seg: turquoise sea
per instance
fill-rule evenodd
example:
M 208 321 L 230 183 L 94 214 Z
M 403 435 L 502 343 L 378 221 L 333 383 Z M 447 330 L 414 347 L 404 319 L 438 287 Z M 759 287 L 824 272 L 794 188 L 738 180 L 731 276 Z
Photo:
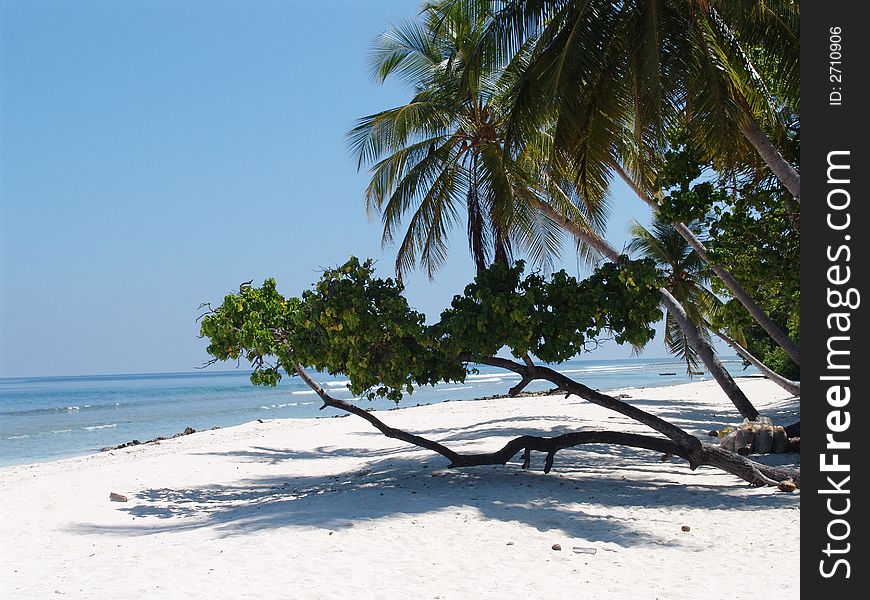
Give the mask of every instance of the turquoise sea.
M 190 427 L 198 430 L 236 425 L 256 419 L 330 417 L 340 412 L 332 409 L 320 410 L 319 398 L 297 377 L 285 378 L 277 388 L 253 387 L 248 380 L 249 372 L 241 368 L 234 371 L 202 371 L 191 373 L 175 373 L 18 378 L 0 378 L 0 465 L 37 462 L 91 453 L 135 439 L 143 441 L 159 436 L 168 436 Z M 590 387 L 604 391 L 626 387 L 657 386 L 709 379 L 707 374 L 687 376 L 684 365 L 671 358 L 657 359 L 636 358 L 620 360 L 570 360 L 554 367 Z M 463 384 L 445 384 L 421 388 L 405 398 L 399 406 L 436 403 L 448 400 L 468 400 L 507 392 L 520 379 L 515 374 L 483 366 Z M 353 400 L 345 379 L 327 375 L 319 378 L 336 398 Z M 733 375 L 758 374 L 754 368 L 744 369 L 741 361 L 735 357 L 722 359 Z M 384 409 L 396 407 L 391 401 L 359 401 L 362 406 Z M 529 391 L 553 388 L 549 382 L 537 382 L 527 387 Z

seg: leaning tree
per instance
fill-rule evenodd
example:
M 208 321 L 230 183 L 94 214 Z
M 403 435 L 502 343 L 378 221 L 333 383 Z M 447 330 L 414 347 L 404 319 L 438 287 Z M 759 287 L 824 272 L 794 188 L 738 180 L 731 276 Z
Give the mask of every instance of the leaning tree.
M 558 253 L 559 230 L 570 233 L 584 250 L 614 262 L 620 254 L 598 235 L 605 215 L 601 194 L 584 183 L 590 178 L 568 176 L 559 161 L 547 160 L 558 145 L 550 126 L 537 119 L 524 132 L 521 142 L 508 143 L 510 128 L 505 104 L 528 70 L 526 51 L 511 53 L 510 59 L 499 54 L 497 40 L 486 34 L 492 23 L 494 5 L 487 0 L 426 3 L 424 22 L 390 29 L 373 48 L 372 65 L 377 80 L 396 75 L 416 91 L 410 103 L 361 119 L 349 134 L 352 150 L 361 164 L 372 163 L 372 177 L 366 195 L 369 207 L 383 212 L 385 242 L 393 238 L 403 218 L 407 218 L 407 229 L 397 255 L 396 268 L 398 278 L 421 259 L 431 277 L 446 255 L 448 229 L 462 209 L 467 209 L 470 247 L 479 270 L 488 263 L 487 254 L 500 255 L 504 264 L 511 247 L 524 250 L 538 263 Z M 677 299 L 662 287 L 661 299 L 706 367 L 744 417 L 755 420 L 758 412 L 727 371 Z M 607 157 L 596 155 L 584 162 L 599 175 L 608 171 Z M 547 115 L 547 95 L 535 94 L 537 109 Z M 505 241 L 488 253 L 486 239 Z
M 325 271 L 313 288 L 296 297 L 284 297 L 270 278 L 259 288 L 246 284 L 202 315 L 201 334 L 210 340 L 207 350 L 213 361 L 245 358 L 253 365 L 252 382 L 259 385 L 276 385 L 284 373 L 301 377 L 322 399 L 324 407 L 332 407 L 363 418 L 387 436 L 436 452 L 447 459 L 451 467 L 504 464 L 522 451 L 524 469 L 529 465 L 531 451 L 546 452 L 545 473 L 551 470 L 558 450 L 586 444 L 606 444 L 639 448 L 687 460 L 692 469 L 709 464 L 757 485 L 800 486 L 799 470 L 761 464 L 716 445 L 704 443 L 676 425 L 624 401 L 592 389 L 547 366 L 533 362 L 531 355 L 548 364 L 566 361 L 606 332 L 618 342 L 643 345 L 655 335 L 650 325 L 661 318 L 658 292 L 661 276 L 651 260 L 630 260 L 623 255 L 617 262 L 605 264 L 582 282 L 560 271 L 547 278 L 534 274 L 523 276 L 523 262 L 511 268 L 498 264 L 480 272 L 435 323 L 427 326 L 424 315 L 409 307 L 400 282 L 374 277 L 372 262 L 352 258 L 341 267 Z M 437 441 L 389 426 L 378 416 L 353 403 L 334 398 L 316 380 L 310 370 L 347 376 L 351 393 L 364 398 L 386 397 L 397 402 L 416 387 L 444 381 L 463 382 L 475 364 L 497 367 L 519 374 L 522 380 L 508 392 L 514 396 L 535 379 L 555 383 L 560 390 L 626 416 L 652 429 L 651 435 L 605 430 L 578 430 L 555 436 L 524 435 L 508 441 L 500 450 L 486 453 L 460 453 Z M 509 348 L 514 359 L 496 356 L 502 347 Z

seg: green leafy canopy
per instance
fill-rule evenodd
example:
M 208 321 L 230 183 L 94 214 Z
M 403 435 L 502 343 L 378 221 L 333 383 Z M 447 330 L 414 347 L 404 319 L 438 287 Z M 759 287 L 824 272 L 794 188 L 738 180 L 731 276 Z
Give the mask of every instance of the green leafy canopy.
M 260 385 L 277 385 L 283 371 L 294 373 L 296 364 L 348 377 L 350 392 L 367 398 L 386 397 L 398 402 L 404 392 L 412 393 L 415 386 L 464 380 L 475 357 L 492 356 L 506 345 L 517 358 L 531 354 L 547 362 L 561 362 L 585 350 L 586 344 L 607 331 L 619 342 L 642 346 L 655 336 L 650 324 L 662 319 L 657 291 L 662 279 L 651 260 L 632 261 L 626 257 L 597 269 L 591 276 L 581 282 L 561 271 L 548 278 L 533 273 L 525 276 L 522 260 L 512 267 L 495 265 L 479 273 L 433 325 L 425 325 L 425 316 L 409 307 L 400 282 L 374 277 L 373 262 L 352 258 L 342 266 L 325 271 L 317 283 L 298 298 L 286 298 L 277 291 L 275 279 L 267 279 L 261 287 L 243 286 L 202 318 L 201 335 L 211 340 L 206 351 L 217 360 L 246 358 L 253 366 L 252 383 Z

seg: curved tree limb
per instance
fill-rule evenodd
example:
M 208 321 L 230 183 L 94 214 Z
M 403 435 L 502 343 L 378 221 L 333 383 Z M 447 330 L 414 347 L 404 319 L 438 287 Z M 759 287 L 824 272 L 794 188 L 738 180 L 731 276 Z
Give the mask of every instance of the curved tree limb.
M 719 468 L 753 484 L 764 484 L 773 485 L 769 481 L 759 478 L 759 474 L 777 483 L 789 480 L 793 481 L 799 489 L 800 485 L 800 470 L 786 467 L 766 465 L 752 460 L 716 445 L 704 444 L 699 457 L 700 464 L 712 466 Z
M 780 375 L 768 367 L 737 342 L 726 334 L 713 327 L 708 325 L 708 329 L 734 349 L 740 356 L 757 368 L 769 379 L 794 396 L 800 396 L 800 382 L 796 381 L 790 380 Z
M 295 371 L 318 395 L 324 403 L 321 409 L 328 406 L 339 409 L 363 418 L 388 437 L 401 440 L 413 445 L 428 449 L 442 455 L 453 463 L 460 460 L 459 455 L 442 444 L 386 425 L 379 419 L 369 412 L 350 403 L 332 397 L 313 379 L 309 375 L 299 363 L 294 363 Z
M 534 380 L 530 378 L 524 376 L 519 383 L 515 386 L 511 387 L 508 391 L 508 395 L 513 397 L 517 395 Z
M 523 454 L 522 468 L 529 468 L 531 450 L 546 452 L 545 473 L 551 471 L 557 451 L 586 444 L 609 444 L 646 449 L 668 456 L 679 456 L 687 460 L 693 470 L 702 465 L 714 466 L 733 474 L 754 485 L 776 485 L 781 481 L 790 480 L 800 487 L 799 470 L 767 466 L 716 446 L 705 444 L 674 426 L 670 427 L 695 440 L 693 444 L 682 443 L 669 439 L 630 433 L 610 431 L 575 431 L 552 437 L 526 435 L 512 439 L 496 452 L 465 454 L 456 452 L 438 442 L 387 425 L 372 413 L 347 402 L 332 397 L 311 377 L 300 364 L 296 363 L 293 369 L 318 395 L 324 403 L 323 407 L 329 406 L 358 416 L 366 420 L 386 436 L 438 453 L 450 461 L 449 468 L 490 465 L 504 465 L 522 450 Z M 565 377 L 572 386 L 595 399 L 591 401 L 604 406 L 608 404 L 629 406 L 616 399 L 594 391 Z M 541 374 L 557 373 L 545 367 L 525 366 L 506 360 L 517 368 L 535 369 Z M 488 357 L 495 364 L 506 359 Z M 624 414 L 632 412 L 612 408 Z M 658 418 L 641 411 L 650 417 Z
M 594 390 L 569 378 L 561 373 L 547 367 L 523 365 L 512 360 L 498 357 L 475 357 L 469 355 L 460 357 L 464 360 L 501 368 L 515 372 L 530 380 L 544 379 L 553 383 L 566 392 L 578 396 L 595 404 L 622 414 L 646 425 L 662 434 L 681 447 L 685 456 L 691 456 L 699 450 L 701 445 L 700 441 L 680 428 L 658 417 L 620 400 Z

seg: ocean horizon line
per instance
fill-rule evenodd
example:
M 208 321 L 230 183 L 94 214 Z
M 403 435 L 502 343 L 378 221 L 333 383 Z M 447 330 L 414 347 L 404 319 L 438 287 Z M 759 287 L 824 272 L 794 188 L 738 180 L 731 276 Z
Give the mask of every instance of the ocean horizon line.
M 153 371 L 139 372 L 68 374 L 64 375 L 36 375 L 0 376 L 0 382 L 24 380 L 58 380 L 81 379 L 113 379 L 179 376 L 216 375 L 225 375 L 246 372 L 251 372 L 243 368 L 215 370 L 199 368 L 189 371 Z M 632 361 L 646 360 L 651 361 L 680 361 L 674 357 L 660 356 L 656 357 L 601 358 L 589 359 L 574 357 L 562 362 L 577 361 L 601 362 Z M 719 359 L 740 359 L 739 355 L 720 355 Z M 560 363 L 541 363 L 545 364 L 562 364 Z

